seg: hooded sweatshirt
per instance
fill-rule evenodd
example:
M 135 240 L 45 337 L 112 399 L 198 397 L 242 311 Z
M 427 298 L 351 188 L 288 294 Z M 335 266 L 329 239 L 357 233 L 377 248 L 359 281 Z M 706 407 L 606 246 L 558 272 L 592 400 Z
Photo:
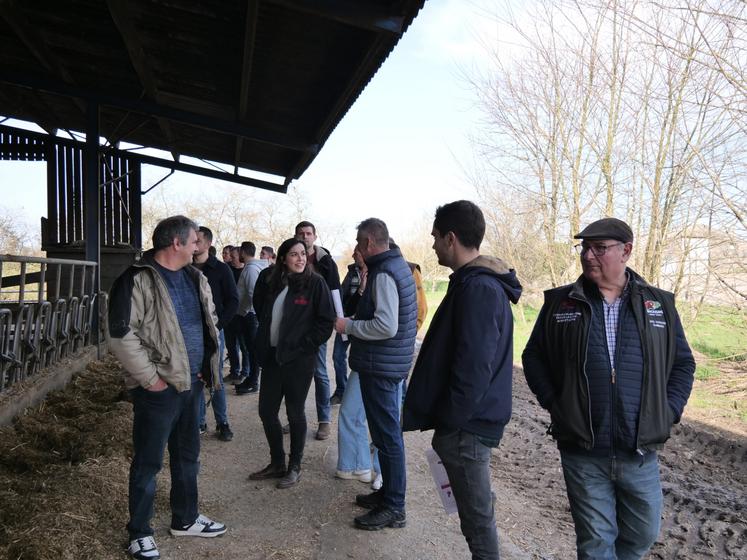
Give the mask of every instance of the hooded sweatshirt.
M 422 345 L 407 392 L 403 414 L 403 430 L 461 429 L 493 442 L 499 442 L 511 415 L 511 400 L 513 357 L 513 317 L 510 304 L 518 302 L 522 289 L 514 271 L 499 258 L 480 256 L 451 274 L 447 293 L 436 311 Z

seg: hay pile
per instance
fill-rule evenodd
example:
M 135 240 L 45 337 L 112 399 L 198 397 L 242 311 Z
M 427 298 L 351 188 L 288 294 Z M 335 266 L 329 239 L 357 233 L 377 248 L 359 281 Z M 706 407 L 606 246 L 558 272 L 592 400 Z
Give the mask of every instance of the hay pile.
M 0 558 L 14 560 L 123 559 L 124 526 L 127 516 L 127 482 L 131 448 L 132 406 L 127 403 L 119 364 L 110 356 L 102 361 L 90 363 L 85 371 L 76 374 L 64 390 L 50 394 L 42 405 L 28 411 L 11 426 L 0 429 Z

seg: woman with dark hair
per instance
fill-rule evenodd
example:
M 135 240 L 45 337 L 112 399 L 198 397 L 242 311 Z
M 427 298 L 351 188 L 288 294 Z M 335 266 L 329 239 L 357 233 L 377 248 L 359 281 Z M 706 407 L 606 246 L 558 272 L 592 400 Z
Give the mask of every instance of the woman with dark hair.
M 261 275 L 257 282 L 253 303 L 259 322 L 255 347 L 262 370 L 262 380 L 259 397 L 259 413 L 270 449 L 271 461 L 265 468 L 248 476 L 252 480 L 280 478 L 277 488 L 287 488 L 296 484 L 300 478 L 302 460 L 307 428 L 305 413 L 305 403 L 316 365 L 316 356 L 320 345 L 330 337 L 335 317 L 335 313 L 329 290 L 323 278 L 306 266 L 306 251 L 303 242 L 289 238 L 278 248 L 276 264 Z M 284 396 L 290 427 L 290 455 L 286 470 L 282 427 L 278 414 Z

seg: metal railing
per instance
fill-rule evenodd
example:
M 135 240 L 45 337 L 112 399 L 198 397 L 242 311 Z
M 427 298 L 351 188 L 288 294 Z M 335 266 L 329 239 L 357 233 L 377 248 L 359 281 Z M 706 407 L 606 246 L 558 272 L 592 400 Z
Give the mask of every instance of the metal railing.
M 97 263 L 90 261 L 0 255 L 0 393 L 83 348 L 100 340 L 99 336 L 92 337 L 93 330 L 99 322 L 95 314 L 96 308 L 105 304 L 106 293 L 94 293 Z

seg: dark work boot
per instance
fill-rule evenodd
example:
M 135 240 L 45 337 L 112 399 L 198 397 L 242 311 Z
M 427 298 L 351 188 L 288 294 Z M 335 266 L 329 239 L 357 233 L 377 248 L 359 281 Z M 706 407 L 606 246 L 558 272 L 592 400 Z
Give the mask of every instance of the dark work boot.
M 289 488 L 297 484 L 301 477 L 301 471 L 300 466 L 294 465 L 290 465 L 284 477 L 277 483 L 276 487 L 279 489 L 284 489 Z
M 367 513 L 354 519 L 355 528 L 366 530 L 379 530 L 387 527 L 396 528 L 403 528 L 406 524 L 406 515 L 404 511 L 400 511 L 384 506 L 379 506 Z
M 217 430 L 217 436 L 220 441 L 228 442 L 232 440 L 233 436 L 233 432 L 230 428 L 228 423 L 222 423 L 217 425 L 216 432 Z
M 360 494 L 356 495 L 356 504 L 361 507 L 368 509 L 373 509 L 377 507 L 383 502 L 384 493 L 381 489 L 368 494 Z
M 286 469 L 284 464 L 273 464 L 271 463 L 261 470 L 250 474 L 249 477 L 250 480 L 261 480 L 273 478 L 280 478 L 284 477 L 286 473 Z

